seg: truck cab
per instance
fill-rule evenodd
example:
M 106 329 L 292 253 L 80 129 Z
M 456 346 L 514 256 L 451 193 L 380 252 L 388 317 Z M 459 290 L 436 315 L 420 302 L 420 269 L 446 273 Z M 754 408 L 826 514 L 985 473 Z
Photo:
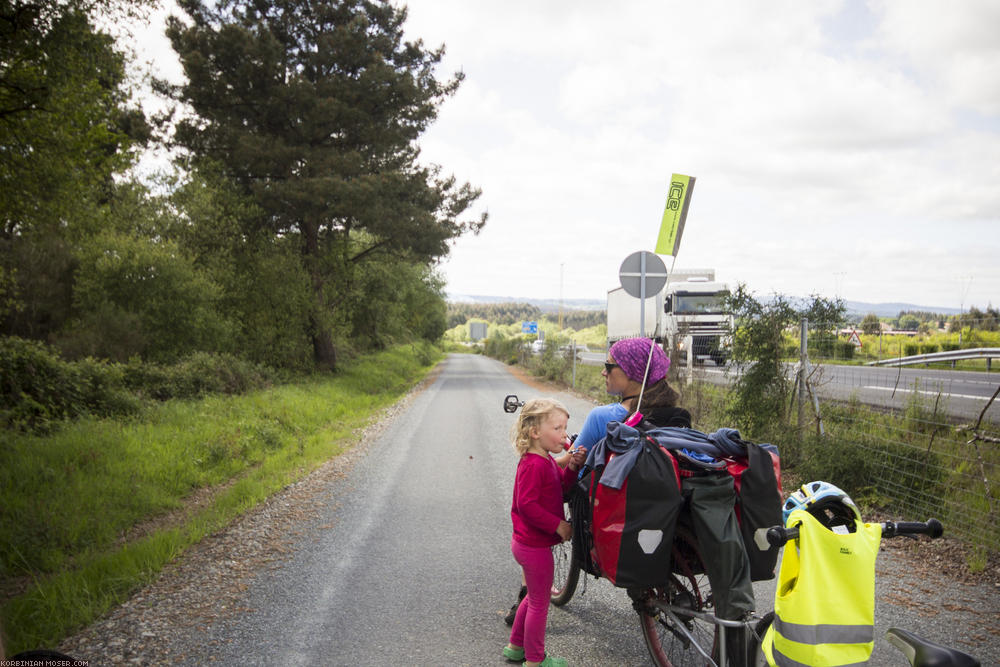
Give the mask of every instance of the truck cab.
M 609 344 L 623 338 L 641 336 L 652 338 L 663 345 L 671 353 L 687 358 L 689 345 L 693 363 L 703 363 L 709 359 L 720 367 L 728 361 L 730 345 L 729 340 L 733 319 L 724 304 L 729 291 L 725 283 L 715 281 L 714 269 L 678 269 L 673 271 L 664 289 L 647 299 L 640 309 L 639 300 L 629 295 L 620 287 L 608 290 L 607 325 Z M 640 331 L 644 322 L 645 331 Z
M 732 318 L 725 305 L 725 300 L 729 293 L 727 284 L 714 282 L 714 271 L 711 276 L 693 276 L 682 282 L 672 282 L 667 285 L 664 296 L 664 335 L 671 347 L 683 355 L 687 353 L 686 346 L 691 344 L 693 360 L 702 363 L 710 359 L 718 366 L 725 365 L 729 355 L 728 335 L 731 328 Z

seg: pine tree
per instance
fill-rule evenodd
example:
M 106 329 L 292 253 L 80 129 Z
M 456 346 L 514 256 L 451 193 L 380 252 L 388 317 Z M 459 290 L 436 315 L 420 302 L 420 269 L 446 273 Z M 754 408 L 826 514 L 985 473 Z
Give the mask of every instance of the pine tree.
M 214 163 L 258 205 L 263 215 L 243 223 L 276 239 L 297 238 L 304 267 L 310 277 L 313 303 L 308 332 L 319 367 L 335 368 L 334 327 L 346 320 L 336 310 L 351 288 L 355 267 L 388 255 L 401 255 L 429 262 L 448 253 L 448 241 L 467 231 L 479 232 L 487 216 L 460 222 L 459 218 L 481 194 L 475 188 L 441 176 L 439 167 L 418 164 L 417 138 L 436 117 L 440 103 L 458 89 L 461 73 L 442 83 L 434 76 L 444 51 L 404 41 L 402 27 L 407 13 L 386 2 L 353 0 L 223 0 L 217 3 L 181 0 L 190 20 L 171 19 L 167 34 L 180 57 L 188 82 L 172 91 L 197 114 L 179 123 L 176 141 L 189 151 L 191 165 Z

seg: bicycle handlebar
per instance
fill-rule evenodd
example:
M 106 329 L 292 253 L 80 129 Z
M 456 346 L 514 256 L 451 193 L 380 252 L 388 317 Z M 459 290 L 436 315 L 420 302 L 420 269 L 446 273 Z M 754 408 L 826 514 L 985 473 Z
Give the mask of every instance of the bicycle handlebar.
M 890 538 L 901 536 L 911 536 L 919 534 L 926 534 L 932 539 L 941 537 L 943 533 L 943 526 L 939 520 L 932 518 L 925 522 L 896 522 L 888 521 L 881 524 L 883 537 Z M 798 526 L 787 528 L 779 526 L 775 526 L 767 529 L 759 529 L 756 539 L 758 546 L 762 550 L 767 550 L 770 546 L 781 547 L 789 541 L 798 538 L 799 532 Z M 759 535 L 763 532 L 765 539 L 763 545 Z

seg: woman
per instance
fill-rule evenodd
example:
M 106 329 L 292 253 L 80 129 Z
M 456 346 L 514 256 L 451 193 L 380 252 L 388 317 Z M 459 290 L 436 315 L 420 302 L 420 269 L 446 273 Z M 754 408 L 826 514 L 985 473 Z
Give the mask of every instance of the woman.
M 691 427 L 690 412 L 677 406 L 680 396 L 667 382 L 666 376 L 671 363 L 662 348 L 649 339 L 641 338 L 620 339 L 610 347 L 603 374 L 607 392 L 613 396 L 621 396 L 620 401 L 594 408 L 588 414 L 573 447 L 587 451 L 606 435 L 607 424 L 611 422 L 623 422 L 639 409 L 645 420 L 656 426 Z M 645 375 L 646 379 L 645 390 L 642 383 Z

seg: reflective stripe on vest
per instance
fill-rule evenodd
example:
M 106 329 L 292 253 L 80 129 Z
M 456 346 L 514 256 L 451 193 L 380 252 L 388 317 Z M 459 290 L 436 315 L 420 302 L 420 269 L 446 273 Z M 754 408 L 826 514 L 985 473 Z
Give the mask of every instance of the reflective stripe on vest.
M 773 641 L 775 636 L 775 626 L 780 624 L 780 620 L 776 619 L 769 627 L 761 641 L 761 649 L 769 666 L 776 667 L 815 667 L 815 665 L 808 664 L 797 661 L 782 653 L 774 647 Z M 856 667 L 867 664 L 867 661 L 844 664 L 838 667 Z
M 826 643 L 843 644 L 861 644 L 874 642 L 874 627 L 867 625 L 834 625 L 828 624 L 810 625 L 791 623 L 776 617 L 774 621 L 775 630 L 786 639 L 805 644 L 822 644 Z

